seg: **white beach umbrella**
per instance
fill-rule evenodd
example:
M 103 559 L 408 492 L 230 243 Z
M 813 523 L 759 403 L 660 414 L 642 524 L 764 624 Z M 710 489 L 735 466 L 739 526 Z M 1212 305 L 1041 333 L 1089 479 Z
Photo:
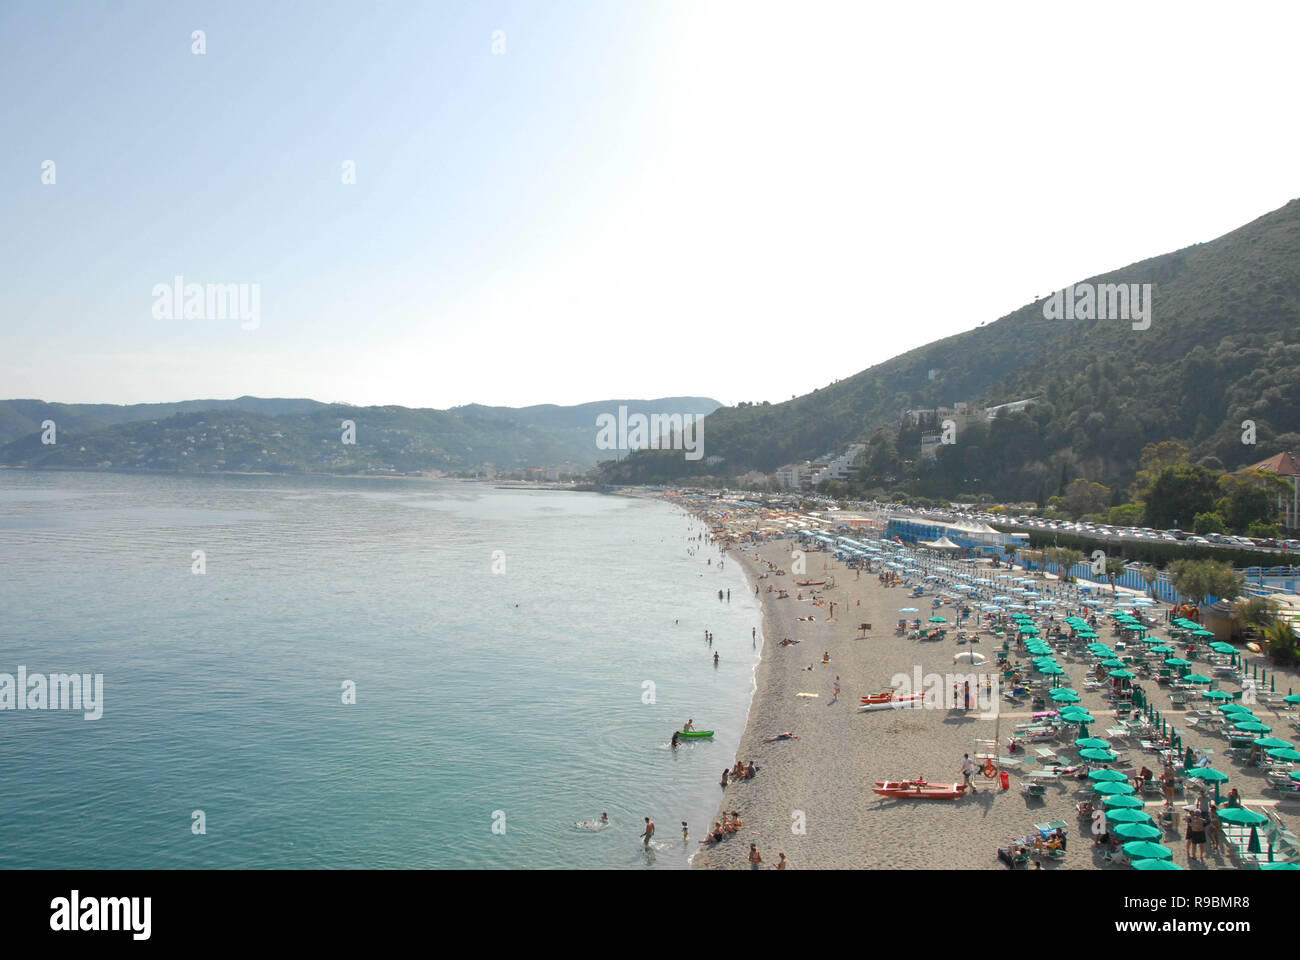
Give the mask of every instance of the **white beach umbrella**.
M 977 652 L 964 651 L 956 654 L 953 659 L 954 663 L 958 662 L 964 659 L 968 660 L 973 664 L 979 664 L 985 662 L 986 658 L 984 655 Z

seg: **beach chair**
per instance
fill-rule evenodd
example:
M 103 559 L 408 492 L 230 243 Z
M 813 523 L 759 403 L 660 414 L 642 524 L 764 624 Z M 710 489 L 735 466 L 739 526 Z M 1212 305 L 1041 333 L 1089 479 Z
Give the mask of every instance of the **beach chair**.
M 1052 748 L 1039 746 L 1034 748 L 1037 761 L 1041 764 L 1055 763 L 1058 759 L 1056 752 Z
M 1041 798 L 1045 797 L 1046 791 L 1046 786 L 1036 780 L 1026 780 L 1022 785 L 1022 792 L 1032 798 Z

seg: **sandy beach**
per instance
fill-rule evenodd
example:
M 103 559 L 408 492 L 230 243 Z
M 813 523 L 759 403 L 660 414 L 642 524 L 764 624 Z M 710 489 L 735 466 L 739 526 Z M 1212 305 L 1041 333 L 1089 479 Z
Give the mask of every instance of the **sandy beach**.
M 790 869 L 900 868 L 1007 869 L 995 854 L 1014 837 L 1033 833 L 1033 824 L 1060 820 L 1068 824 L 1069 840 L 1065 860 L 1047 864 L 1046 869 L 1096 868 L 1102 860 L 1075 808 L 1089 794 L 1090 782 L 1070 778 L 1050 786 L 1042 800 L 1022 793 L 1020 775 L 1012 771 L 1008 790 L 976 773 L 977 793 L 953 800 L 897 800 L 870 792 L 876 780 L 922 777 L 932 782 L 960 782 L 963 754 L 980 752 L 974 740 L 994 738 L 995 720 L 975 710 L 924 709 L 859 712 L 860 696 L 888 689 L 895 674 L 972 672 L 954 665 L 955 641 L 921 642 L 894 633 L 900 607 L 916 606 L 928 612 L 931 597 L 911 601 L 905 588 L 881 585 L 873 572 L 859 575 L 828 553 L 808 553 L 806 576 L 768 576 L 768 562 L 788 571 L 797 541 L 783 539 L 730 550 L 725 556 L 744 565 L 763 602 L 763 645 L 756 690 L 737 758 L 760 766 L 757 777 L 720 787 L 720 810 L 739 811 L 745 827 L 721 843 L 702 846 L 692 865 L 701 869 L 749 869 L 749 844 L 756 843 L 767 869 L 785 852 Z M 1216 757 L 1246 801 L 1260 800 L 1279 811 L 1294 831 L 1300 802 L 1276 799 L 1260 772 Z M 1100 693 L 1081 688 L 1087 665 L 1063 655 L 1062 662 L 1095 718 L 1093 736 L 1102 736 L 1115 714 Z M 1030 714 L 1030 707 L 1003 703 L 999 731 L 1003 740 Z M 1257 711 L 1278 737 L 1294 739 L 1289 718 L 1261 704 Z M 831 574 L 836 582 L 816 602 L 794 580 L 821 580 Z M 1187 730 L 1186 743 L 1223 753 L 1223 738 Z M 1190 863 L 1191 869 L 1234 867 L 1227 850 L 1217 855 L 1207 846 L 1207 861 Z M 1135 765 L 1156 766 L 1135 742 L 1120 751 Z M 1182 836 L 1165 831 L 1178 865 L 1188 867 Z M 985 633 L 977 649 L 994 661 L 999 642 Z M 1170 705 L 1167 691 L 1148 685 L 1154 704 L 1163 711 Z M 1075 757 L 1070 739 L 1049 744 L 1067 758 Z M 764 737 L 791 730 L 799 739 L 765 743 Z M 769 584 L 790 591 L 788 599 L 766 591 Z M 838 702 L 832 695 L 837 674 L 842 688 Z M 1147 811 L 1156 816 L 1162 803 L 1153 801 Z M 1038 768 L 1022 759 L 1024 773 Z M 799 644 L 781 646 L 787 636 Z

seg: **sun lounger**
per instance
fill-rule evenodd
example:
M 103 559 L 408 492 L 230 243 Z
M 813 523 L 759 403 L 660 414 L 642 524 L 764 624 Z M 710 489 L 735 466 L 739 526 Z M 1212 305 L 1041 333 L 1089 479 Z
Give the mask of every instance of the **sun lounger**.
M 1057 755 L 1053 749 L 1046 747 L 1035 747 L 1034 750 L 1038 762 L 1043 763 L 1049 763 L 1054 762 L 1058 759 Z
M 1041 798 L 1045 796 L 1046 788 L 1044 784 L 1028 780 L 1022 784 L 1022 790 L 1026 795 L 1036 798 Z

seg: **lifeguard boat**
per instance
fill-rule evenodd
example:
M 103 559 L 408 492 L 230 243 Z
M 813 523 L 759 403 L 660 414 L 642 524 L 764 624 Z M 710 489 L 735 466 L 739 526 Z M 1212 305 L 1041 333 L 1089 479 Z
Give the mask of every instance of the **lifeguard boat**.
M 865 711 L 892 709 L 918 708 L 924 705 L 924 695 L 920 693 L 901 693 L 891 691 L 861 697 L 860 710 Z
M 967 788 L 965 784 L 947 783 L 930 783 L 922 779 L 915 780 L 891 781 L 877 781 L 873 792 L 883 796 L 899 798 L 954 799 L 963 796 Z

